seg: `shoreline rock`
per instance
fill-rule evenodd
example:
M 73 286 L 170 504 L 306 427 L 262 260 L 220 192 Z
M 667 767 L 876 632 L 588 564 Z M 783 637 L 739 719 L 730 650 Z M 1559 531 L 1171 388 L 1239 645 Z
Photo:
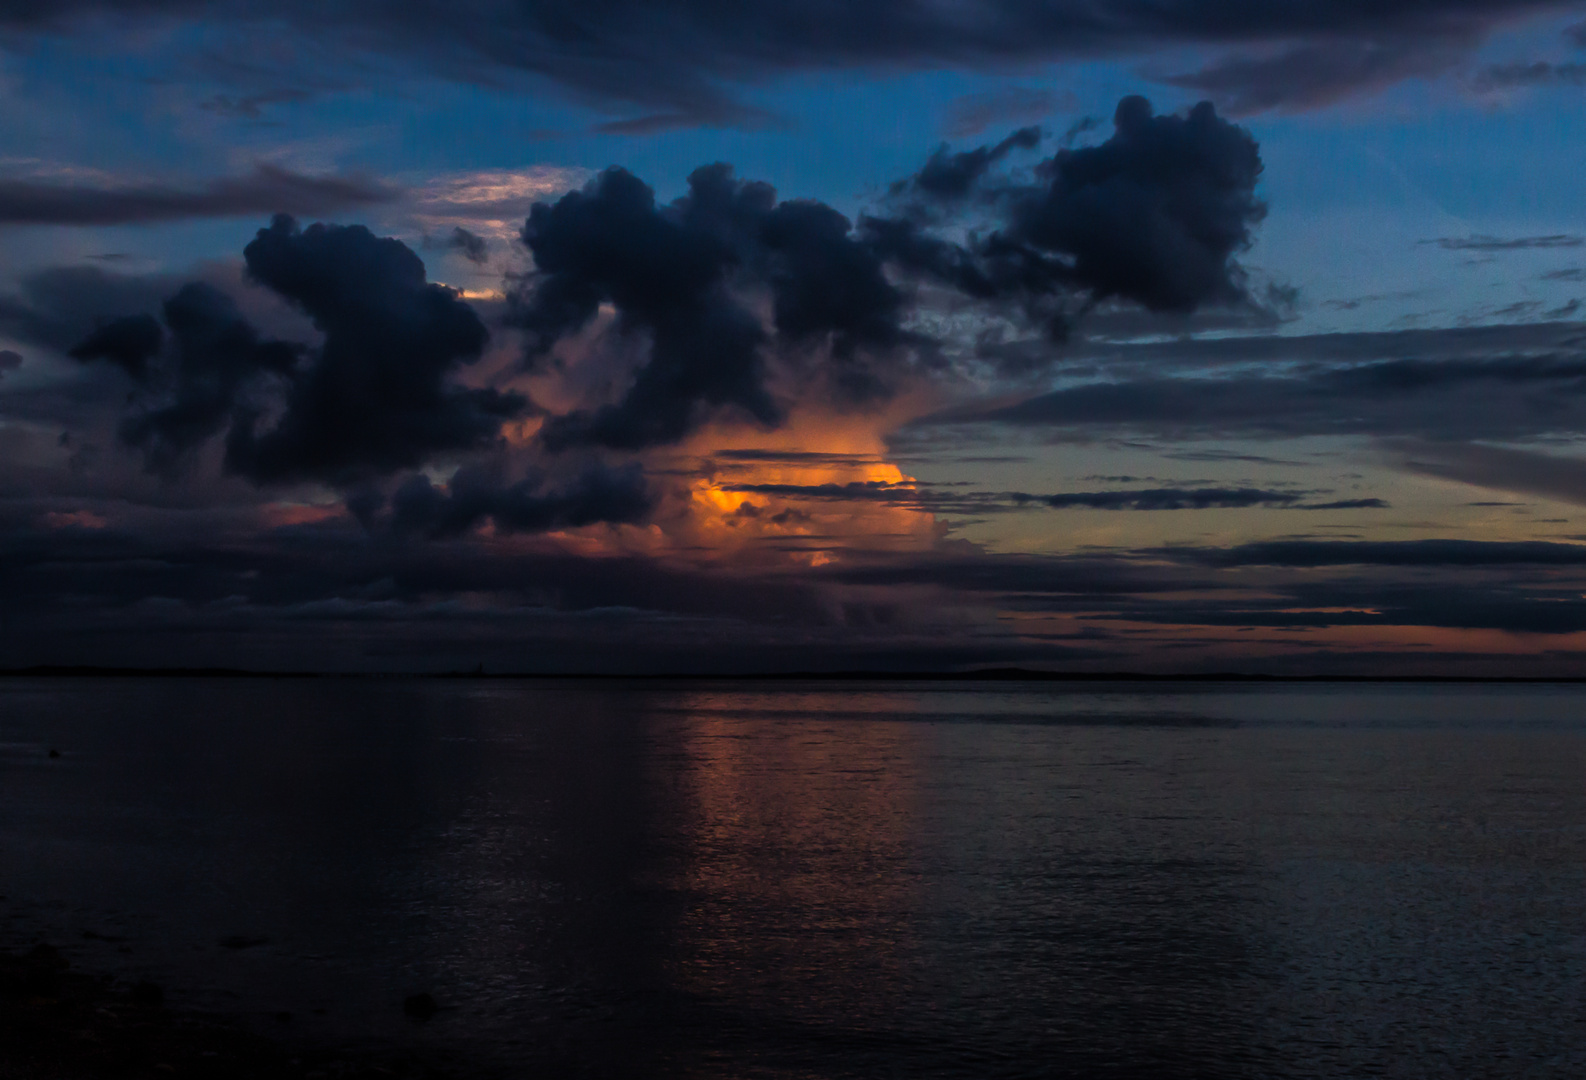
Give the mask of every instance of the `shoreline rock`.
M 185 1013 L 164 1007 L 164 989 L 148 981 L 128 985 L 108 976 L 74 971 L 57 948 L 39 943 L 24 952 L 0 952 L 0 1080 L 113 1080 L 183 1077 L 218 1080 L 385 1080 L 396 1076 L 420 1080 L 449 1080 L 452 1073 L 410 1054 L 399 1057 L 347 1052 L 330 1048 L 298 1045 L 249 1031 L 241 1023 L 225 1017 Z

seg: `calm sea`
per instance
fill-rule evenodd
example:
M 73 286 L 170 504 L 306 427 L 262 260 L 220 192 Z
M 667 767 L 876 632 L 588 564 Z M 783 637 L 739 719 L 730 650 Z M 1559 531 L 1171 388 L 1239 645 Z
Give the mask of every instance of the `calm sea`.
M 173 1004 L 259 1019 L 290 1010 L 283 1033 L 446 1055 L 463 1071 L 620 1078 L 1586 1076 L 1586 690 L 1569 687 L 853 684 L 7 679 L 0 687 L 0 945 L 45 935 L 85 968 L 164 982 Z M 423 1025 L 402 1016 L 401 999 L 424 990 L 447 1008 Z

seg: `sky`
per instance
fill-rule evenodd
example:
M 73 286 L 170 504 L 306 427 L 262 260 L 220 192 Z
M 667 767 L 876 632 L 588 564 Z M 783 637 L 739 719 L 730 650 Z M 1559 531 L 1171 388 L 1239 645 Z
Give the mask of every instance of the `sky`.
M 798 3 L 287 0 L 0 0 L 0 668 L 52 664 L 372 672 L 719 673 L 831 670 L 945 671 L 1008 665 L 1069 671 L 1546 676 L 1586 672 L 1586 4 L 1519 0 L 1118 0 L 854 0 Z

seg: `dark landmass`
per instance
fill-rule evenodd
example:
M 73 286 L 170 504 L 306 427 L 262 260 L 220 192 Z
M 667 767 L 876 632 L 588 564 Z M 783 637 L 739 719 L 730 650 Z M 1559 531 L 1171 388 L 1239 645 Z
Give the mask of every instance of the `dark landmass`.
M 1586 684 L 1586 676 L 1354 675 L 1306 674 L 1291 675 L 1231 672 L 1156 673 L 1134 672 L 1071 672 L 1005 667 L 952 671 L 915 672 L 888 670 L 808 671 L 752 673 L 695 672 L 691 673 L 498 672 L 468 671 L 388 673 L 248 670 L 235 668 L 142 668 L 58 665 L 40 665 L 28 667 L 0 669 L 0 677 L 63 678 L 258 678 L 281 679 L 422 679 L 775 682 L 779 681 L 886 682 L 1042 682 L 1105 683 L 1110 682 L 1189 683 L 1492 684 Z
M 450 1073 L 416 1058 L 353 1053 L 326 1047 L 303 1046 L 261 1036 L 229 1018 L 185 1013 L 165 1008 L 163 989 L 152 983 L 119 984 L 112 978 L 73 971 L 60 952 L 45 943 L 21 953 L 0 952 L 0 1080 L 105 1080 L 127 1078 L 222 1080 L 372 1080 L 404 1077 L 413 1080 L 444 1080 Z M 277 1017 L 284 1027 L 290 1023 L 289 1013 Z

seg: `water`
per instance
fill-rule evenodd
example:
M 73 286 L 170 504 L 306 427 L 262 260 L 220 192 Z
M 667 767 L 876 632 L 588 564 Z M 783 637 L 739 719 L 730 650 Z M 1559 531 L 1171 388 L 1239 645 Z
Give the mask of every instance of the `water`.
M 1586 690 L 1558 687 L 833 684 L 193 680 L 0 680 L 0 937 L 13 944 L 38 933 L 65 944 L 79 966 L 167 983 L 177 1004 L 259 1019 L 290 1009 L 289 1035 L 447 1054 L 462 1072 L 612 1077 L 1586 1076 Z M 401 998 L 422 989 L 450 1007 L 423 1026 L 402 1018 Z

